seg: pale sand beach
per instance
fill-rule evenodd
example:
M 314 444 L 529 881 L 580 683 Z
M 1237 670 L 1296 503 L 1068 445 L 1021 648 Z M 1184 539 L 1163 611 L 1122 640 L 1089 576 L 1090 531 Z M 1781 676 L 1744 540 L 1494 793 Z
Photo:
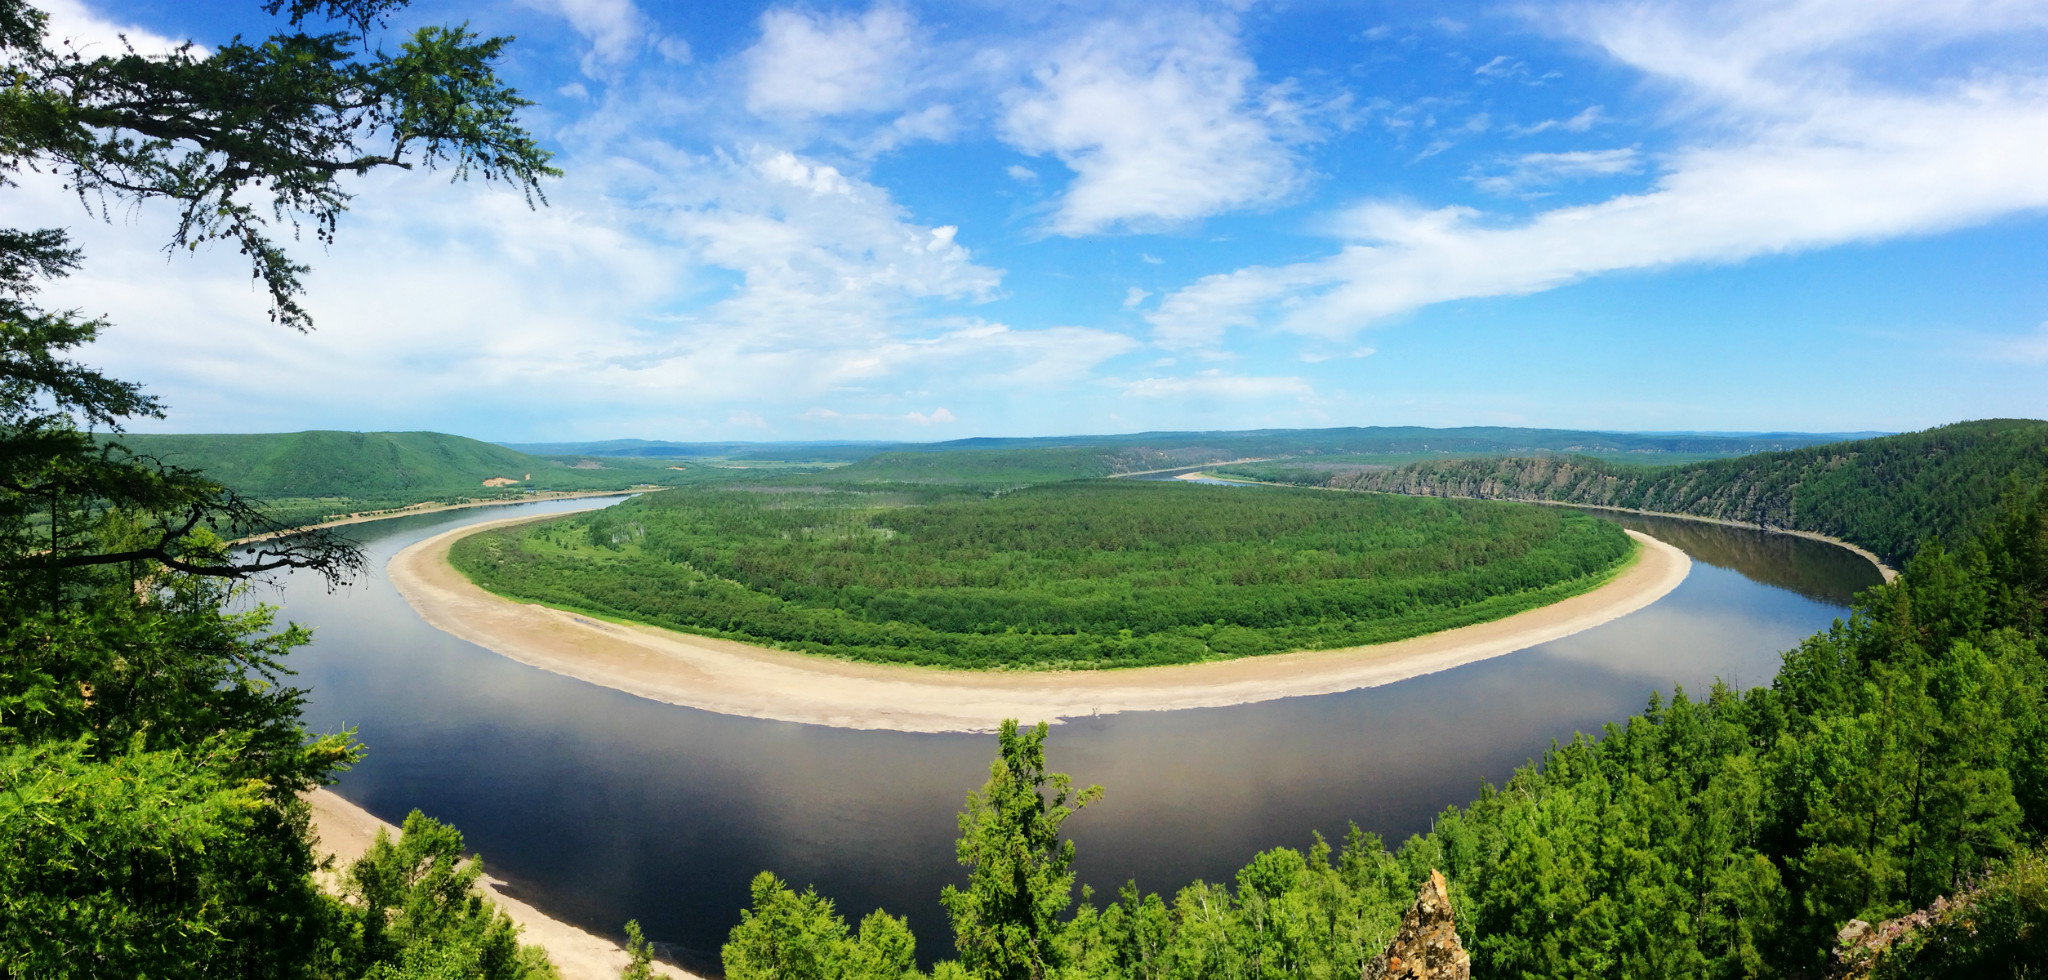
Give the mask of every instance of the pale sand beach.
M 564 980 L 615 980 L 630 962 L 627 952 L 617 944 L 552 918 L 524 902 L 503 894 L 501 881 L 488 877 L 489 862 L 486 854 L 485 875 L 481 880 L 481 892 L 519 926 L 522 944 L 543 946 Z M 304 795 L 311 807 L 316 856 L 334 859 L 335 871 L 323 872 L 321 885 L 336 892 L 336 872 L 368 852 L 380 828 L 396 839 L 400 830 L 327 789 L 318 789 Z M 681 980 L 701 980 L 696 975 L 658 961 L 651 965 L 656 975 Z
M 766 648 L 639 625 L 614 623 L 497 596 L 476 585 L 447 562 L 455 540 L 482 530 L 557 516 L 545 515 L 479 523 L 446 532 L 399 551 L 386 566 L 389 579 L 429 624 L 525 664 L 659 701 L 734 715 L 856 729 L 938 732 L 994 730 L 1004 718 L 1053 721 L 1101 714 L 1224 706 L 1374 687 L 1510 653 L 1604 624 L 1647 606 L 1675 589 L 1689 573 L 1692 561 L 1678 549 L 1634 530 L 1628 532 L 1640 545 L 1636 559 L 1604 585 L 1571 599 L 1490 622 L 1376 646 L 1272 655 L 1186 665 L 1091 671 L 967 671 L 854 662 Z

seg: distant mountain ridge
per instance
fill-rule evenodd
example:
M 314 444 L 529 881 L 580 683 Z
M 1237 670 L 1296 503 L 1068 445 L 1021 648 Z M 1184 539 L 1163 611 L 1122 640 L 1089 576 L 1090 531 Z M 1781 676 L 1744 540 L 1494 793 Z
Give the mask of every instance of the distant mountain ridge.
M 974 437 L 930 443 L 833 441 L 767 443 L 741 442 L 688 443 L 631 439 L 594 442 L 504 443 L 504 447 L 523 452 L 550 455 L 677 457 L 838 461 L 863 459 L 883 453 L 938 453 L 983 450 L 1057 449 L 1109 447 L 1160 452 L 1201 448 L 1227 449 L 1231 456 L 1270 455 L 1376 454 L 1430 451 L 1498 453 L 1535 450 L 1588 453 L 1672 453 L 1733 455 L 1794 448 L 1868 436 L 1873 433 L 1638 433 L 1504 427 L 1370 427 L 1202 431 L 1157 431 L 1123 434 L 1032 437 Z

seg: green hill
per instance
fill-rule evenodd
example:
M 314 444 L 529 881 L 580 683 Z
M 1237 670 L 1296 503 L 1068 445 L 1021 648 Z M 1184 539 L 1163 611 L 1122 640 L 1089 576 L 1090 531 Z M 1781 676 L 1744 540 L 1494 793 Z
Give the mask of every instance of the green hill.
M 1546 456 L 1429 461 L 1401 466 L 1320 466 L 1297 461 L 1227 467 L 1234 474 L 1285 483 L 1422 495 L 1546 501 L 1667 512 L 1828 534 L 1862 545 L 1896 566 L 1932 537 L 1955 543 L 1968 537 L 2013 482 L 2037 485 L 2048 466 L 2048 421 L 1984 419 L 1917 432 L 1667 467 L 1624 467 L 1607 460 L 1583 456 Z
M 272 434 L 123 435 L 113 440 L 132 452 L 171 465 L 197 470 L 248 497 L 265 502 L 275 518 L 292 523 L 310 522 L 333 515 L 406 506 L 420 503 L 518 497 L 536 491 L 621 490 L 639 485 L 692 483 L 710 475 L 703 467 L 671 468 L 670 461 L 539 457 L 465 437 L 433 432 L 381 433 L 310 431 Z

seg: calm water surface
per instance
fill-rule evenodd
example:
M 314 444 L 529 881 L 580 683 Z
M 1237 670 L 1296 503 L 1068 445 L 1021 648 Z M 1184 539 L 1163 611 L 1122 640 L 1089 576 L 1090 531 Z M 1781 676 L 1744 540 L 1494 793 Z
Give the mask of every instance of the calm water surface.
M 716 969 L 717 949 L 747 901 L 747 883 L 763 868 L 832 897 L 850 921 L 878 907 L 909 916 L 927 960 L 950 952 L 939 888 L 965 879 L 953 857 L 954 819 L 967 791 L 985 779 L 995 742 L 987 736 L 860 732 L 726 716 L 649 701 L 521 665 L 426 626 L 381 576 L 395 551 L 448 528 L 521 513 L 566 512 L 610 503 L 586 499 L 403 518 L 356 527 L 376 572 L 332 595 L 312 579 L 284 580 L 265 597 L 317 632 L 315 645 L 294 656 L 316 731 L 353 727 L 370 753 L 335 789 L 393 823 L 415 807 L 458 826 L 512 891 L 560 918 L 610 936 L 632 917 L 681 964 Z M 1049 749 L 1053 767 L 1107 787 L 1107 798 L 1067 824 L 1079 846 L 1079 879 L 1106 893 L 1127 879 L 1169 893 L 1192 879 L 1225 880 L 1259 848 L 1309 845 L 1312 830 L 1340 839 L 1349 821 L 1397 842 L 1549 745 L 1641 709 L 1652 690 L 1705 690 L 1717 677 L 1744 686 L 1767 682 L 1784 650 L 1844 613 L 1851 594 L 1878 581 L 1872 566 L 1839 548 L 1791 537 L 1683 522 L 1618 518 L 1684 548 L 1696 561 L 1688 581 L 1654 606 L 1596 629 L 1504 657 L 1376 689 L 1226 708 L 1110 716 L 1055 727 Z

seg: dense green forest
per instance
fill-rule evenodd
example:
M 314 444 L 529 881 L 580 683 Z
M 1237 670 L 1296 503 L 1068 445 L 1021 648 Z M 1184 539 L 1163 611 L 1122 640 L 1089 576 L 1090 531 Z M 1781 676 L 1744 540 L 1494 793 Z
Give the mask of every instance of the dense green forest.
M 1942 539 L 1953 545 L 1970 536 L 2014 478 L 2031 485 L 2048 467 L 2048 421 L 1990 420 L 1960 423 L 1919 432 L 1656 469 L 1625 467 L 1582 455 L 1449 460 L 1396 467 L 1323 466 L 1291 461 L 1225 467 L 1228 473 L 1274 482 L 1409 494 L 1548 501 L 1668 512 L 1828 534 L 1862 545 L 1894 564 L 1901 564 L 1927 539 Z
M 623 458 L 539 457 L 472 439 L 432 432 L 386 433 L 310 431 L 294 433 L 229 435 L 123 435 L 107 440 L 146 460 L 198 471 L 258 503 L 277 521 L 287 524 L 310 523 L 332 515 L 396 508 L 419 503 L 518 498 L 536 491 L 620 490 L 640 486 L 715 482 L 753 474 L 709 464 Z M 512 480 L 511 484 L 488 486 L 490 480 Z
M 597 512 L 471 536 L 453 549 L 453 563 L 485 587 L 506 595 L 677 628 L 859 659 L 964 667 L 1137 666 L 1384 642 L 1493 619 L 1582 592 L 1603 581 L 1633 554 L 1633 545 L 1614 524 L 1567 511 L 1483 502 L 1220 488 L 1169 482 L 1100 481 L 1044 485 L 1008 492 L 913 486 L 857 491 L 781 486 L 778 491 L 669 490 Z
M 1386 944 L 1418 884 L 1434 867 L 1450 877 L 1458 931 L 1478 978 L 1666 979 L 1829 976 L 1839 931 L 1854 919 L 1880 924 L 1841 967 L 1875 977 L 2024 978 L 2048 965 L 2048 736 L 2042 714 L 2048 671 L 2048 486 L 2008 495 L 1954 551 L 1937 543 L 1918 552 L 1899 581 L 1863 592 L 1852 616 L 1788 652 L 1771 686 L 1651 697 L 1645 712 L 1550 751 L 1395 849 L 1353 826 L 1340 844 L 1263 851 L 1226 882 L 1195 882 L 1166 895 L 1131 884 L 1073 906 L 1073 843 L 1058 834 L 1066 814 L 1096 798 L 1045 769 L 1045 731 L 1005 726 L 988 783 L 967 800 L 958 849 L 969 887 L 943 895 L 960 959 L 936 964 L 934 978 L 1351 978 Z M 764 872 L 723 956 L 730 980 L 907 977 L 914 969 L 908 923 L 878 911 L 851 930 L 815 892 L 798 893 Z

